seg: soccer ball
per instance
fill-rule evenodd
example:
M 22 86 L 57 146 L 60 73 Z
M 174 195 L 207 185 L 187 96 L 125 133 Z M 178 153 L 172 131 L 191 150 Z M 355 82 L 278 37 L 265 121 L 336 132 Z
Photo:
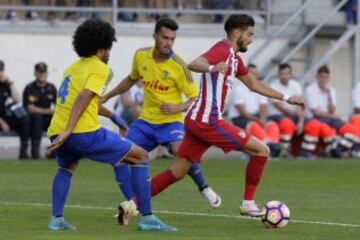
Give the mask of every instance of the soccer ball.
M 267 202 L 264 207 L 265 211 L 266 211 L 264 216 L 262 217 L 262 221 L 265 225 L 266 227 L 271 228 L 281 228 L 285 227 L 288 223 L 290 218 L 290 211 L 288 207 L 282 202 L 274 200 L 273 201 Z

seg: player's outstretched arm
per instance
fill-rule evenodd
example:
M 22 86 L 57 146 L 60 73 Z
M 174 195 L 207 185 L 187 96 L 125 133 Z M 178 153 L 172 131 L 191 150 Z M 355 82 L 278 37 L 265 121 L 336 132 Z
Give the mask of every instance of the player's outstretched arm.
M 129 77 L 131 76 L 128 76 L 122 80 L 117 86 L 106 94 L 101 98 L 101 103 L 103 103 L 107 101 L 109 99 L 117 95 L 119 95 L 129 90 L 138 80 L 133 80 Z
M 260 94 L 267 97 L 271 98 L 285 101 L 293 105 L 297 105 L 304 109 L 304 101 L 302 97 L 294 96 L 287 96 L 275 90 L 269 86 L 262 82 L 256 80 L 254 76 L 250 73 L 246 74 L 248 75 L 241 76 L 239 77 L 242 82 L 252 91 Z
M 225 62 L 221 62 L 215 65 L 213 65 L 209 64 L 207 60 L 203 57 L 200 56 L 188 64 L 188 69 L 192 71 L 201 73 L 212 72 L 218 72 L 225 73 L 226 69 L 227 69 L 227 65 Z
M 52 152 L 61 146 L 66 140 L 70 135 L 75 127 L 80 117 L 85 110 L 88 106 L 90 102 L 95 95 L 96 94 L 87 89 L 85 89 L 80 92 L 73 106 L 68 122 L 66 129 L 58 135 L 58 136 L 52 143 L 49 147 L 47 151 Z

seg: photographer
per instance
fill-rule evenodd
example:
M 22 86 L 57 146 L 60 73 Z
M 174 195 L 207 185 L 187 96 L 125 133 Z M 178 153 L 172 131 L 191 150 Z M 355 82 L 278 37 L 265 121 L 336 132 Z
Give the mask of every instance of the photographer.
M 3 133 L 7 133 L 13 130 L 17 132 L 20 137 L 20 148 L 19 159 L 25 159 L 29 158 L 27 151 L 28 147 L 29 131 L 29 119 L 26 113 L 19 103 L 20 99 L 19 95 L 15 88 L 13 82 L 4 74 L 5 66 L 4 62 L 0 60 L 0 131 Z

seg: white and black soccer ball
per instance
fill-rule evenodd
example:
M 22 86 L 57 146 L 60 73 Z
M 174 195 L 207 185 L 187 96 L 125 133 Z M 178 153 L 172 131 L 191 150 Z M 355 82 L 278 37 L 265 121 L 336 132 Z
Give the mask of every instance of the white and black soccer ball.
M 288 207 L 282 202 L 274 200 L 273 201 L 267 202 L 264 207 L 265 211 L 265 215 L 262 217 L 262 221 L 265 225 L 266 227 L 271 228 L 281 228 L 285 227 L 288 223 L 290 218 L 290 211 Z

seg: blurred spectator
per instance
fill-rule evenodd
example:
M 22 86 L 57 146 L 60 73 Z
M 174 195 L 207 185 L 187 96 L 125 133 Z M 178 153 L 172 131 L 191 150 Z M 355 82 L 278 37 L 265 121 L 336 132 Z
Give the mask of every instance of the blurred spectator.
M 357 22 L 357 16 L 358 4 L 358 0 L 348 0 L 348 2 L 340 9 L 345 12 L 346 16 L 347 22 L 351 24 L 356 24 Z M 340 0 L 337 1 L 340 2 Z
M 360 82 L 358 82 L 353 90 L 352 95 L 353 110 L 355 115 L 360 114 Z M 360 125 L 359 126 L 360 128 Z
M 232 3 L 233 5 L 234 0 L 211 0 L 210 4 L 210 8 L 213 9 L 217 10 L 218 9 L 225 9 L 229 8 Z M 221 23 L 223 20 L 223 15 L 219 14 L 215 14 L 214 17 L 213 22 L 216 23 Z
M 50 6 L 74 6 L 74 0 L 50 0 L 49 3 Z M 47 16 L 47 20 L 51 21 L 57 19 L 57 15 L 56 12 L 51 12 L 53 11 L 49 12 L 48 12 Z M 65 15 L 65 19 L 70 19 L 74 17 L 74 13 L 70 12 L 66 12 Z
M 119 0 L 119 7 L 126 8 L 132 8 L 141 7 L 142 5 L 142 1 L 138 0 Z M 133 13 L 127 12 L 125 13 L 119 13 L 118 16 L 118 20 L 120 20 L 128 22 L 132 22 L 136 21 L 138 16 L 137 13 Z
M 267 114 L 268 102 L 267 98 L 249 90 L 241 81 L 236 81 L 230 99 L 230 105 L 229 116 L 234 124 L 248 131 L 253 135 L 268 145 L 270 149 L 272 157 L 278 157 L 281 149 L 280 143 L 280 133 L 278 125 L 273 121 L 267 121 Z M 258 79 L 257 67 L 251 63 L 248 67 L 249 71 Z
M 177 0 L 177 9 L 181 10 L 185 8 L 186 8 L 186 6 L 189 1 L 183 0 Z M 195 9 L 202 9 L 203 5 L 203 1 L 201 0 L 196 0 L 196 4 Z
M 165 0 L 149 0 L 149 8 L 153 8 L 166 9 L 171 7 L 171 1 Z M 168 17 L 168 15 L 166 14 L 156 14 L 150 13 L 150 18 L 151 18 L 157 21 L 159 19 L 162 17 Z
M 143 96 L 142 81 L 137 81 L 135 85 L 128 91 L 123 94 L 120 95 L 116 101 L 114 108 L 117 115 L 118 114 L 119 115 L 130 124 L 139 117 L 139 115 L 142 109 L 143 100 Z
M 12 130 L 16 131 L 20 137 L 20 146 L 19 159 L 25 159 L 29 158 L 27 151 L 28 150 L 29 130 L 30 132 L 29 123 L 29 119 L 26 113 L 19 102 L 20 102 L 20 98 L 18 93 L 14 86 L 13 82 L 5 75 L 5 66 L 4 62 L 0 60 L 0 131 L 6 133 Z
M 247 10 L 265 10 L 266 8 L 266 0 L 242 0 L 236 1 L 237 0 L 233 1 L 235 9 L 236 8 Z
M 27 20 L 35 20 L 39 19 L 39 15 L 38 12 L 34 11 L 29 11 L 27 12 L 26 12 L 25 16 Z M 15 20 L 17 19 L 17 15 L 16 11 L 12 10 L 9 10 L 6 15 L 6 19 L 9 20 Z M 35 5 L 39 5 L 41 1 L 37 0 L 23 0 L 23 3 L 26 5 L 34 6 Z M 8 0 L 6 1 L 2 1 L 2 3 L 3 3 L 11 5 L 15 5 L 20 4 L 21 1 L 19 0 Z
M 353 110 L 353 114 L 350 119 L 350 123 L 354 125 L 357 129 L 360 129 L 360 82 L 358 82 L 355 87 L 352 93 Z M 360 157 L 360 139 L 355 145 L 353 152 L 353 156 L 358 157 Z
M 351 152 L 355 144 L 360 137 L 360 129 L 349 123 L 344 122 L 341 118 L 336 115 L 336 94 L 335 89 L 331 87 L 329 83 L 330 79 L 330 71 L 327 66 L 323 66 L 318 69 L 316 78 L 316 82 L 308 86 L 305 91 L 305 98 L 309 111 L 309 117 L 314 118 L 327 125 L 335 129 L 340 136 L 337 147 L 338 152 L 333 152 L 334 157 L 348 156 Z
M 290 143 L 292 138 L 296 132 L 301 133 L 303 129 L 304 120 L 304 116 L 301 111 L 298 111 L 298 108 L 283 101 L 275 100 L 271 100 L 271 104 L 269 107 L 269 119 L 278 123 L 280 131 L 280 139 L 283 151 L 286 155 L 290 156 Z M 278 70 L 278 78 L 271 85 L 272 88 L 288 96 L 302 96 L 302 88 L 300 84 L 293 78 L 292 73 L 292 67 L 288 63 L 284 63 L 279 65 Z
M 28 11 L 25 16 L 27 20 L 36 20 L 40 19 L 39 13 L 35 11 Z M 36 5 L 40 5 L 40 0 L 24 0 L 25 5 L 35 6 Z
M 33 159 L 37 159 L 40 158 L 40 147 L 42 134 L 48 127 L 50 123 L 53 112 L 54 106 L 56 101 L 57 93 L 55 86 L 47 81 L 48 74 L 47 73 L 47 65 L 42 62 L 35 64 L 35 75 L 36 79 L 25 87 L 23 94 L 23 105 L 28 112 L 30 117 L 31 141 L 31 154 Z
M 102 2 L 101 0 L 76 0 L 76 6 L 83 7 L 100 7 Z M 99 12 L 94 12 L 91 14 L 92 18 L 101 18 L 101 13 Z M 86 18 L 88 14 L 84 12 L 80 13 L 80 18 Z
M 8 10 L 10 11 L 7 11 L 5 19 L 6 18 L 8 20 L 15 20 L 17 19 L 17 15 L 16 11 L 12 10 Z M 7 1 L 3 1 L 3 4 L 10 5 L 16 5 L 17 1 L 18 0 L 9 0 Z

